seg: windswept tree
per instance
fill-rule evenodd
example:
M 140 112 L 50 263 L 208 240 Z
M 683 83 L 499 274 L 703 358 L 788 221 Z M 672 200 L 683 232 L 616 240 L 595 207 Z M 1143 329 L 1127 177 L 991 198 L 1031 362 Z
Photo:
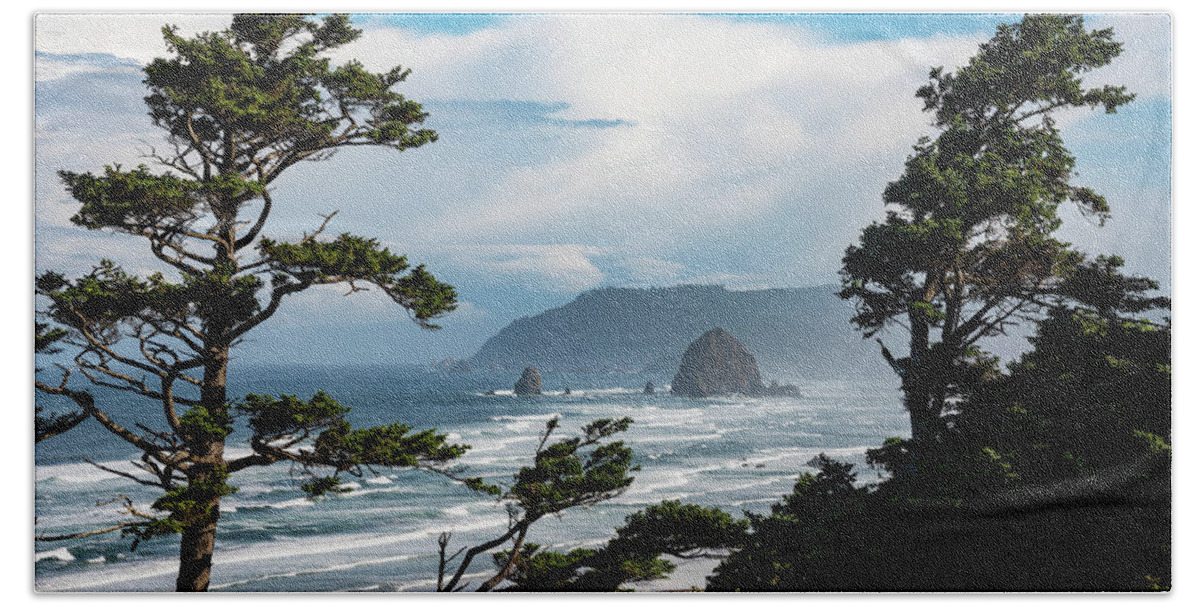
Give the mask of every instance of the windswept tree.
M 498 572 L 477 587 L 476 591 L 490 591 L 518 571 L 520 559 L 528 553 L 526 543 L 530 527 L 545 516 L 559 514 L 569 508 L 592 506 L 621 495 L 635 479 L 628 474 L 639 469 L 632 464 L 632 450 L 620 441 L 604 442 L 607 438 L 626 430 L 633 421 L 629 418 L 596 420 L 581 428 L 583 435 L 548 443 L 560 420 L 556 417 L 549 420 L 534 455 L 533 466 L 522 467 L 513 477 L 513 483 L 506 489 L 482 483 L 479 479 L 466 480 L 468 486 L 506 501 L 510 523 L 503 533 L 492 539 L 471 547 L 464 547 L 452 554 L 447 554 L 451 533 L 443 533 L 439 539 L 439 560 L 437 591 L 461 591 L 466 585 L 461 580 L 476 557 L 510 542 L 513 548 L 497 561 Z M 460 554 L 459 564 L 447 580 L 446 575 Z
M 1084 87 L 1082 74 L 1110 63 L 1122 50 L 1111 29 L 1087 31 L 1080 15 L 1028 15 L 1015 25 L 1002 25 L 966 66 L 953 72 L 934 67 L 928 84 L 917 91 L 939 132 L 934 139 L 922 138 L 907 161 L 903 175 L 884 189 L 887 218 L 864 229 L 859 243 L 848 248 L 843 260 L 841 297 L 857 303 L 853 322 L 868 338 L 893 325 L 907 333 L 907 354 L 895 357 L 881 341 L 884 356 L 900 377 L 917 455 L 929 454 L 948 428 L 945 414 L 965 391 L 995 367 L 979 350 L 980 340 L 1001 334 L 1020 320 L 1038 318 L 1053 302 L 1057 288 L 1082 265 L 1084 256 L 1053 236 L 1060 225 L 1059 207 L 1070 202 L 1086 216 L 1102 224 L 1111 210 L 1102 195 L 1072 183 L 1076 158 L 1065 148 L 1053 115 L 1065 109 L 1102 107 L 1109 114 L 1134 98 L 1120 86 Z
M 616 529 L 616 536 L 600 548 L 576 548 L 564 554 L 528 542 L 517 559 L 513 561 L 511 552 L 505 551 L 494 556 L 498 566 L 514 561 L 515 565 L 508 577 L 514 591 L 558 591 L 589 592 L 622 590 L 626 584 L 667 578 L 676 565 L 661 556 L 667 555 L 681 560 L 703 558 L 725 558 L 730 550 L 740 547 L 747 538 L 748 520 L 739 520 L 716 507 L 705 507 L 676 500 L 649 506 L 626 517 L 625 525 Z
M 146 239 L 150 253 L 170 270 L 140 276 L 104 259 L 87 275 L 73 279 L 48 271 L 35 279 L 43 320 L 52 325 L 60 346 L 75 350 L 59 384 L 39 380 L 39 389 L 66 395 L 80 374 L 96 387 L 146 398 L 147 411 L 133 419 L 120 420 L 94 399 L 76 400 L 89 417 L 143 454 L 134 464 L 147 475 L 112 471 L 161 490 L 152 519 L 131 529 L 139 538 L 168 533 L 181 534 L 178 591 L 204 591 L 208 586 L 221 498 L 236 490 L 226 482 L 238 470 L 285 460 L 333 472 L 307 486 L 315 494 L 338 486 L 337 476 L 372 466 L 435 467 L 460 455 L 466 446 L 449 445 L 435 431 L 414 432 L 400 424 L 354 430 L 344 418 L 346 409 L 321 392 L 312 397 L 252 395 L 236 400 L 226 393 L 230 348 L 277 312 L 286 297 L 319 285 L 343 284 L 352 293 L 372 285 L 407 311 L 420 327 L 434 328 L 433 319 L 455 307 L 455 289 L 371 239 L 344 233 L 330 240 L 321 236 L 333 213 L 317 228 L 297 240 L 264 237 L 275 203 L 271 185 L 300 161 L 326 159 L 342 148 L 376 146 L 402 151 L 435 141 L 436 133 L 419 127 L 427 113 L 395 90 L 410 72 L 400 67 L 374 74 L 355 61 L 334 68 L 325 53 L 360 36 L 343 14 L 316 20 L 300 15 L 236 15 L 228 29 L 186 38 L 169 25 L 162 30 L 171 57 L 156 59 L 145 68 L 146 101 L 153 123 L 164 130 L 169 149 L 149 152 L 159 168 L 107 166 L 100 174 L 61 171 L 62 182 L 81 206 L 71 221 L 85 229 L 117 232 Z M 230 459 L 224 450 L 236 416 L 247 418 L 253 454 Z

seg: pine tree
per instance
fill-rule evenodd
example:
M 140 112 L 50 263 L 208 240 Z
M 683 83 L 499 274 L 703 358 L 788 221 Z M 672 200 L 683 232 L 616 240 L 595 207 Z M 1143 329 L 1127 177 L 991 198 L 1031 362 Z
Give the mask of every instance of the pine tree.
M 84 376 L 93 386 L 143 397 L 148 409 L 134 420 L 117 420 L 94 398 L 76 400 L 89 417 L 143 453 L 138 465 L 148 476 L 112 471 L 161 490 L 151 517 L 121 529 L 142 539 L 161 534 L 181 534 L 178 591 L 207 590 L 222 496 L 237 490 L 227 482 L 239 470 L 286 460 L 308 468 L 326 467 L 333 473 L 314 477 L 305 488 L 315 495 L 338 487 L 341 473 L 361 474 L 365 466 L 434 467 L 460 456 L 468 446 L 452 445 L 433 430 L 415 432 L 401 423 L 356 430 L 344 419 L 347 409 L 322 392 L 306 399 L 290 395 L 230 397 L 226 384 L 231 348 L 279 310 L 286 298 L 317 285 L 343 284 L 353 293 L 372 285 L 405 309 L 421 327 L 435 328 L 434 319 L 455 307 L 455 289 L 369 238 L 344 233 L 331 240 L 322 236 L 334 213 L 312 232 L 293 242 L 263 237 L 276 204 L 270 185 L 300 161 L 325 159 L 340 149 L 370 145 L 404 151 L 436 140 L 435 132 L 418 127 L 427 116 L 422 107 L 394 90 L 410 73 L 400 67 L 374 74 L 355 61 L 334 68 L 324 54 L 360 36 L 343 14 L 316 20 L 300 15 L 236 15 L 228 29 L 185 38 L 169 25 L 162 30 L 171 57 L 156 59 L 145 68 L 146 102 L 153 123 L 164 130 L 170 151 L 151 151 L 160 168 L 107 166 L 101 174 L 59 172 L 69 192 L 82 205 L 71 221 L 84 228 L 144 237 L 153 256 L 171 270 L 140 276 L 104 259 L 87 275 L 72 279 L 51 271 L 37 277 L 36 290 L 46 304 L 40 315 L 75 354 L 59 385 L 38 381 L 45 392 L 71 391 L 71 374 Z M 224 450 L 237 416 L 245 419 L 252 432 L 253 454 L 231 459 Z
M 1111 29 L 1086 32 L 1081 15 L 1028 15 L 1015 25 L 1002 25 L 966 66 L 952 73 L 934 67 L 928 84 L 917 91 L 939 132 L 935 139 L 920 139 L 907 161 L 903 175 L 884 189 L 887 218 L 864 229 L 859 243 L 848 248 L 843 261 L 841 298 L 854 300 L 858 309 L 853 321 L 869 338 L 889 326 L 900 326 L 908 335 L 908 355 L 896 358 L 880 341 L 884 356 L 900 376 L 917 453 L 930 454 L 947 429 L 944 414 L 991 363 L 979 350 L 980 339 L 1001 334 L 1021 319 L 1037 319 L 1051 304 L 1056 290 L 1084 261 L 1084 256 L 1056 238 L 1059 206 L 1071 202 L 1086 216 L 1103 223 L 1111 210 L 1102 195 L 1071 183 L 1075 159 L 1064 145 L 1053 116 L 1057 111 L 1078 107 L 1103 107 L 1108 114 L 1134 98 L 1121 87 L 1085 88 L 1081 74 L 1110 63 L 1122 50 Z

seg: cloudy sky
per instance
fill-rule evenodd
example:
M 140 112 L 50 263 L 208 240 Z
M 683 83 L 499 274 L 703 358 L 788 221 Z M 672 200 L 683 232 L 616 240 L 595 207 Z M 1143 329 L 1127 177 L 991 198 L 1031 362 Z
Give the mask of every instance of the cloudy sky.
M 999 23 L 1017 21 L 1017 15 L 364 15 L 353 18 L 365 34 L 335 55 L 380 71 L 399 64 L 414 70 L 401 92 L 425 105 L 439 142 L 402 153 L 381 149 L 346 150 L 331 160 L 298 166 L 276 183 L 272 237 L 294 237 L 320 222 L 318 214 L 341 210 L 331 230 L 375 236 L 458 287 L 464 303 L 436 333 L 420 332 L 380 296 L 321 289 L 297 297 L 241 350 L 242 358 L 257 361 L 286 350 L 291 358 L 419 362 L 471 354 L 485 338 L 513 319 L 570 301 L 581 291 L 602 286 L 714 283 L 740 289 L 834 284 L 841 255 L 866 224 L 884 215 L 880 192 L 899 172 L 916 138 L 932 132 L 914 94 L 933 65 L 962 66 Z M 166 50 L 158 30 L 168 20 L 187 34 L 226 27 L 224 15 L 40 15 L 36 22 L 36 267 L 83 273 L 102 255 L 143 271 L 156 268 L 137 239 L 84 231 L 67 222 L 75 208 L 54 175 L 58 169 L 99 171 L 107 164 L 137 165 L 140 155 L 163 141 L 144 113 L 140 67 Z M 1114 210 L 1113 221 L 1098 229 L 1066 207 L 1064 237 L 1090 252 L 1122 254 L 1131 270 L 1170 285 L 1171 22 L 1167 16 L 1124 14 L 1089 16 L 1091 27 L 1113 27 L 1126 50 L 1114 64 L 1088 76 L 1089 82 L 1127 85 L 1139 97 L 1115 116 L 1078 111 L 1061 117 L 1065 141 L 1078 157 L 1078 181 L 1104 192 Z

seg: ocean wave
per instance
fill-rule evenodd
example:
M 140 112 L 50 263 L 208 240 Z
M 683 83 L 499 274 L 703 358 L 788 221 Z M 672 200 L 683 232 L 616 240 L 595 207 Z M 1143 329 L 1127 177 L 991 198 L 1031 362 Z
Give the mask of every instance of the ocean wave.
M 91 485 L 104 481 L 120 479 L 119 475 L 105 471 L 90 463 L 82 462 L 58 464 L 40 465 L 35 467 L 35 482 L 39 483 L 50 482 L 55 482 L 68 484 Z M 133 467 L 128 459 L 96 463 L 104 467 L 133 474 L 140 473 L 140 470 Z
M 457 534 L 504 528 L 507 518 L 500 509 L 490 517 L 484 512 L 473 513 L 468 523 L 434 520 L 415 530 L 388 534 L 385 529 L 372 533 L 338 534 L 292 537 L 277 537 L 270 540 L 219 549 L 213 556 L 214 576 L 248 567 L 266 567 L 297 562 L 298 556 L 310 563 L 317 555 L 352 554 L 369 551 L 377 554 L 382 547 L 415 541 L 429 541 L 430 550 L 421 552 L 403 551 L 384 557 L 358 561 L 395 561 L 435 555 L 435 537 L 443 531 L 451 530 Z M 37 587 L 39 591 L 84 591 L 104 589 L 124 589 L 126 585 L 136 582 L 152 585 L 140 589 L 151 589 L 168 586 L 178 569 L 178 559 L 172 555 L 123 564 L 119 567 L 107 566 L 102 578 L 93 571 L 38 576 Z M 259 576 L 231 581 L 214 580 L 214 589 L 270 578 L 294 577 L 305 573 L 352 568 L 354 562 L 340 562 L 322 568 L 265 572 Z M 476 504 L 496 504 L 492 501 L 481 501 Z
M 67 548 L 60 548 L 48 551 L 36 552 L 34 558 L 35 562 L 52 559 L 64 562 L 70 562 L 75 561 L 75 557 Z
M 496 422 L 522 422 L 539 421 L 544 423 L 551 418 L 563 416 L 560 412 L 548 412 L 544 413 L 525 415 L 499 415 L 491 417 L 490 420 Z
M 900 435 L 908 419 L 830 384 L 827 399 L 751 399 L 732 397 L 699 401 L 665 396 L 645 399 L 626 388 L 584 389 L 565 399 L 556 394 L 539 400 L 489 402 L 474 399 L 458 388 L 437 403 L 446 408 L 440 428 L 455 442 L 474 445 L 456 464 L 466 465 L 466 475 L 506 481 L 518 467 L 529 464 L 547 420 L 557 415 L 564 420 L 555 438 L 575 436 L 580 426 L 597 418 L 633 417 L 635 425 L 617 437 L 633 448 L 641 469 L 628 493 L 588 511 L 573 509 L 539 527 L 539 543 L 560 550 L 602 543 L 631 511 L 674 498 L 736 510 L 741 505 L 758 510 L 780 499 L 819 452 L 860 464 L 873 436 Z M 230 482 L 241 490 L 222 501 L 223 518 L 214 563 L 214 590 L 337 589 L 344 577 L 344 587 L 429 591 L 434 587 L 438 533 L 454 531 L 454 548 L 479 542 L 507 526 L 507 514 L 497 501 L 479 496 L 443 478 L 409 470 L 387 470 L 356 480 L 357 490 L 313 503 L 302 496 L 286 466 L 252 468 L 238 473 Z M 52 560 L 38 566 L 37 587 L 40 591 L 163 590 L 171 588 L 178 566 L 172 539 L 157 539 L 134 559 L 115 561 L 116 534 L 107 539 L 38 545 L 37 559 Z M 154 492 L 83 463 L 62 463 L 36 467 L 38 534 L 80 531 L 120 521 L 119 503 L 93 508 L 94 501 L 124 492 L 141 505 L 153 500 Z M 133 469 L 126 460 L 101 463 L 123 471 Z M 454 407 L 480 407 L 457 420 Z M 481 569 L 491 569 L 491 559 L 476 559 Z M 323 575 L 319 573 L 357 570 L 353 575 Z M 102 552 L 105 563 L 85 563 Z M 250 450 L 229 448 L 231 458 Z M 870 407 L 878 407 L 878 418 L 869 419 Z

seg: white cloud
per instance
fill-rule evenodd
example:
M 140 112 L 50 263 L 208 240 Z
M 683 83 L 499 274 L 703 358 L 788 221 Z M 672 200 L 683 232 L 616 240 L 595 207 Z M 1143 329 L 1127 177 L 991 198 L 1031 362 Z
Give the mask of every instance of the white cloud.
M 1170 97 L 1172 84 L 1171 47 L 1172 26 L 1171 15 L 1166 13 L 1148 14 L 1103 14 L 1090 18 L 1086 26 L 1093 28 L 1114 28 L 1114 39 L 1122 43 L 1122 53 L 1110 65 L 1096 70 L 1085 78 L 1085 82 L 1123 85 L 1142 98 L 1153 97 Z
M 524 287 L 532 287 L 565 293 L 573 293 L 601 285 L 605 279 L 605 274 L 593 264 L 590 258 L 606 254 L 603 248 L 576 244 L 548 244 L 544 245 L 471 245 L 452 248 L 442 251 L 439 256 L 454 264 L 469 268 L 483 276 L 490 277 L 491 282 L 515 282 Z
M 99 62 L 94 58 L 69 55 L 56 55 L 38 54 L 35 59 L 35 80 L 39 82 L 54 80 L 73 74 L 82 73 L 140 73 L 140 66 L 134 62 L 115 59 L 108 61 Z
M 415 69 L 407 90 L 415 98 L 515 99 L 566 104 L 556 116 L 569 120 L 620 119 L 625 125 L 580 136 L 577 150 L 535 165 L 511 167 L 489 179 L 492 186 L 473 200 L 459 200 L 434 222 L 464 239 L 507 235 L 516 240 L 547 233 L 574 239 L 583 233 L 653 254 L 690 246 L 693 233 L 741 221 L 760 221 L 796 203 L 794 193 L 815 190 L 814 182 L 837 180 L 865 167 L 876 171 L 854 177 L 874 179 L 878 191 L 886 181 L 880 167 L 894 174 L 912 142 L 928 128 L 913 94 L 931 65 L 962 63 L 979 41 L 947 37 L 849 44 L 829 43 L 797 28 L 777 24 L 741 23 L 691 15 L 548 15 L 506 20 L 501 27 L 462 36 L 423 36 L 397 29 L 372 29 L 343 55 L 367 57 L 377 70 L 396 62 Z M 851 220 L 861 220 L 875 211 L 869 199 Z
M 676 262 L 648 257 L 632 257 L 619 259 L 616 263 L 617 266 L 624 270 L 629 281 L 633 283 L 645 283 L 659 285 L 676 283 L 683 276 L 686 269 L 684 265 Z
M 229 24 L 229 15 L 185 13 L 88 13 L 66 14 L 42 13 L 35 18 L 35 48 L 38 53 L 65 54 L 100 53 L 133 60 L 146 65 L 155 57 L 166 55 L 167 49 L 161 34 L 164 23 L 178 25 L 180 35 L 190 36 L 202 31 L 214 31 L 226 28 Z
M 397 251 L 429 253 L 421 259 L 565 293 L 615 281 L 671 281 L 730 274 L 742 283 L 775 280 L 804 283 L 832 281 L 841 254 L 864 224 L 882 215 L 881 190 L 899 174 L 912 144 L 930 129 L 914 93 L 932 65 L 959 66 L 973 54 L 982 37 L 937 37 L 869 42 L 837 42 L 785 23 L 744 23 L 692 15 L 559 15 L 523 15 L 466 35 L 423 35 L 395 28 L 369 27 L 360 40 L 339 51 L 336 61 L 356 57 L 377 71 L 399 63 L 415 70 L 401 91 L 418 101 L 530 101 L 560 108 L 551 118 L 576 121 L 613 120 L 621 124 L 597 129 L 568 124 L 508 125 L 499 117 L 469 125 L 436 125 L 446 135 L 435 145 L 397 155 L 344 155 L 318 168 L 296 169 L 279 182 L 277 230 L 343 205 L 333 198 L 354 191 L 358 207 L 345 209 L 337 228 L 387 237 Z M 38 108 L 38 222 L 62 226 L 71 205 L 53 206 L 55 168 L 92 169 L 119 160 L 130 163 L 149 129 L 142 111 L 120 118 L 143 129 L 114 128 L 103 137 L 81 137 L 106 111 L 79 101 L 75 110 L 50 119 Z M 38 70 L 61 81 L 68 73 L 101 72 L 109 65 L 61 56 L 107 52 L 143 62 L 164 52 L 157 32 L 164 15 L 38 17 L 38 51 L 53 54 Z M 1144 95 L 1167 90 L 1164 19 L 1099 16 L 1093 26 L 1114 22 L 1127 54 L 1107 73 L 1145 80 L 1129 86 Z M 225 27 L 229 19 L 218 15 L 169 15 L 186 32 Z M 765 270 L 751 279 L 744 272 L 757 264 Z M 141 99 L 133 79 L 129 98 Z

